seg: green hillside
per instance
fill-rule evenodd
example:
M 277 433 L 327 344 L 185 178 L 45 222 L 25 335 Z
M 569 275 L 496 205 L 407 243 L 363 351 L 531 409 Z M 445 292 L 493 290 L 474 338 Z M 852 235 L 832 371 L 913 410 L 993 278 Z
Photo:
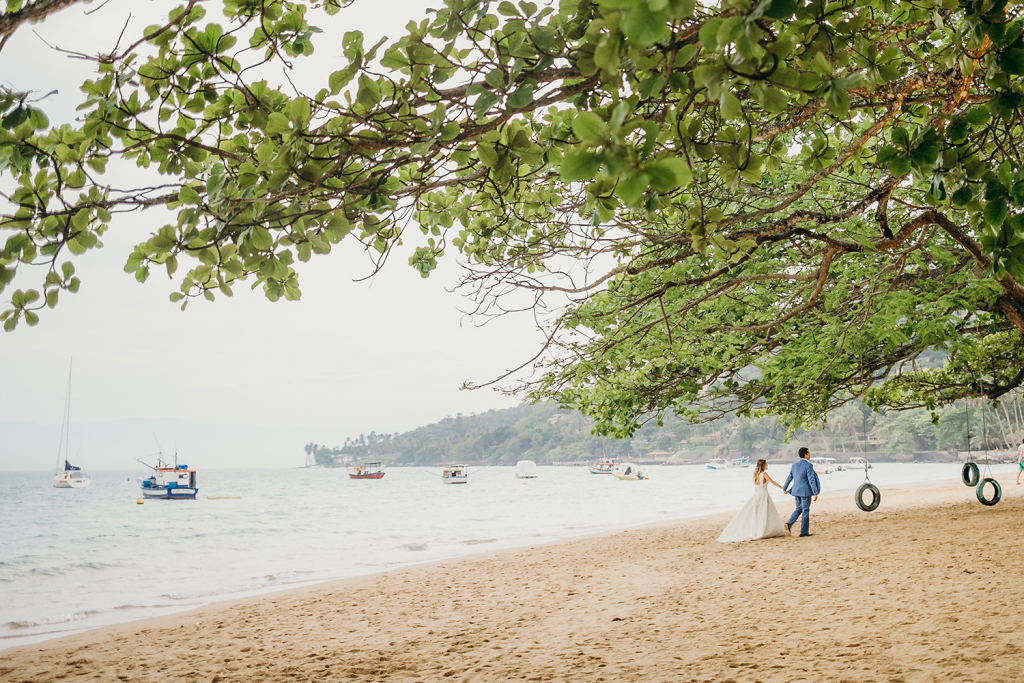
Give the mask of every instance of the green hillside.
M 459 414 L 402 434 L 362 434 L 334 448 L 308 443 L 305 450 L 321 464 L 331 464 L 336 458 L 354 461 L 379 460 L 393 464 L 432 464 L 457 461 L 494 464 L 512 464 L 521 459 L 548 462 L 592 461 L 605 458 L 646 460 L 655 452 L 685 460 L 702 457 L 717 446 L 727 446 L 733 455 L 780 457 L 802 445 L 810 445 L 815 452 L 854 455 L 863 448 L 899 460 L 912 460 L 917 453 L 965 450 L 967 413 L 962 401 L 936 412 L 937 425 L 927 410 L 875 413 L 856 403 L 833 412 L 822 429 L 799 430 L 787 440 L 787 431 L 774 418 L 748 419 L 729 416 L 708 424 L 693 425 L 669 416 L 661 428 L 653 421 L 642 427 L 633 438 L 621 440 L 591 435 L 591 421 L 582 415 L 549 405 L 527 405 L 470 415 Z M 982 435 L 982 407 L 972 402 L 970 412 L 973 449 L 1016 447 L 1024 433 L 1024 414 L 1018 393 L 995 408 L 985 408 L 984 441 Z

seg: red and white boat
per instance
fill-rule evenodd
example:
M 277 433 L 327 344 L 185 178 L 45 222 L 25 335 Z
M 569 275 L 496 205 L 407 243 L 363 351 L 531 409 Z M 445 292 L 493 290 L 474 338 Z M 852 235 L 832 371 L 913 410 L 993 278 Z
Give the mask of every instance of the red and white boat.
M 350 479 L 382 479 L 385 473 L 381 468 L 381 462 L 364 463 L 362 466 L 349 466 L 347 470 Z

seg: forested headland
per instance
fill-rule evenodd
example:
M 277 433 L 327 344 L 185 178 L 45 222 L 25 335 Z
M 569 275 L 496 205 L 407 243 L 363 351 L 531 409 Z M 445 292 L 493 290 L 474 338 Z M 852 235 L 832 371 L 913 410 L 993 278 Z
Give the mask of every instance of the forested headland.
M 875 412 L 858 402 L 832 412 L 822 428 L 802 429 L 787 437 L 787 431 L 774 416 L 752 419 L 728 416 L 710 423 L 695 425 L 670 415 L 661 426 L 649 421 L 632 438 L 618 439 L 593 435 L 591 420 L 577 412 L 563 410 L 554 405 L 527 405 L 470 415 L 459 414 L 405 433 L 383 434 L 371 432 L 346 439 L 342 445 L 331 447 L 310 442 L 305 447 L 307 456 L 321 466 L 348 461 L 380 460 L 392 464 L 426 465 L 457 461 L 508 465 L 525 458 L 539 462 L 583 462 L 606 458 L 684 462 L 706 459 L 716 452 L 753 457 L 783 458 L 805 444 L 817 453 L 854 456 L 866 451 L 875 460 L 939 460 L 956 458 L 956 453 L 967 449 L 967 428 L 970 421 L 971 448 L 976 451 L 1013 448 L 1024 435 L 1024 408 L 1019 391 L 997 406 L 983 409 L 981 401 L 960 401 L 932 412 L 925 410 Z

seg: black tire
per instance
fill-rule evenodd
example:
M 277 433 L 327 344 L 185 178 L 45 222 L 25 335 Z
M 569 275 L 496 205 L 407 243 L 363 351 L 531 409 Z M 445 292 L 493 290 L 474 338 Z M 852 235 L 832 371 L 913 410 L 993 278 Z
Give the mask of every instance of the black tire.
M 986 478 L 981 480 L 978 484 L 976 490 L 978 501 L 987 506 L 993 506 L 1000 502 L 1001 496 L 1001 487 L 998 481 L 993 478 Z M 994 489 L 994 494 L 991 499 L 986 498 L 985 489 L 986 483 L 991 483 Z
M 978 486 L 980 479 L 980 471 L 978 465 L 973 462 L 968 462 L 963 465 L 962 472 L 962 480 L 965 485 L 969 487 L 974 487 Z
M 880 491 L 873 485 L 869 483 L 865 483 L 858 488 L 855 495 L 855 501 L 859 509 L 866 512 L 871 512 L 875 510 L 879 507 L 881 499 Z M 872 496 L 871 503 L 864 503 L 864 496 L 865 492 L 870 492 Z

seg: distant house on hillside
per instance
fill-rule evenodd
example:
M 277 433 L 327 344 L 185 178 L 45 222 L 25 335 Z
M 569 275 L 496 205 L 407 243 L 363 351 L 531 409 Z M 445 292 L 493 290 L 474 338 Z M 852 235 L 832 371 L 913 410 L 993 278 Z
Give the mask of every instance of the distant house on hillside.
M 548 418 L 548 422 L 553 425 L 558 422 L 569 417 L 569 415 L 565 414 L 555 414 Z
M 645 455 L 646 459 L 651 460 L 663 460 L 668 458 L 674 455 L 670 452 L 662 450 L 656 450 L 650 452 Z

